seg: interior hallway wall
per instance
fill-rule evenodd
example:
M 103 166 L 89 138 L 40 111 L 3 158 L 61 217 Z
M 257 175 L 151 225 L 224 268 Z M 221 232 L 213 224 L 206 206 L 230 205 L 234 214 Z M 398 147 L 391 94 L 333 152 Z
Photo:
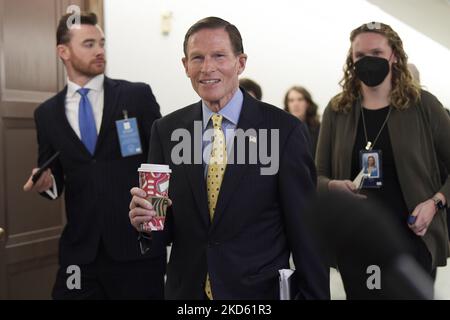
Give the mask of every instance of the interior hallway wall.
M 151 85 L 162 108 L 163 115 L 199 100 L 192 88 L 181 63 L 184 34 L 191 25 L 201 18 L 213 15 L 219 16 L 235 24 L 241 32 L 245 50 L 249 57 L 243 76 L 252 78 L 261 84 L 265 101 L 281 107 L 285 91 L 294 84 L 302 85 L 311 91 L 322 112 L 330 98 L 340 91 L 338 83 L 342 76 L 342 69 L 349 46 L 349 32 L 360 24 L 372 21 L 381 21 L 390 25 L 399 33 L 411 61 L 417 65 L 421 73 L 422 83 L 427 89 L 437 96 L 444 105 L 450 108 L 450 50 L 430 39 L 364 0 L 333 1 L 329 0 L 313 1 L 296 0 L 258 1 L 229 0 L 225 1 L 197 0 L 107 0 L 105 4 L 105 29 L 107 40 L 108 76 L 146 82 Z M 167 36 L 161 35 L 161 15 L 167 11 L 172 12 L 172 32 Z M 423 18 L 432 21 L 433 17 L 424 12 Z M 450 31 L 450 24 L 442 27 Z M 415 10 L 408 6 L 405 10 Z

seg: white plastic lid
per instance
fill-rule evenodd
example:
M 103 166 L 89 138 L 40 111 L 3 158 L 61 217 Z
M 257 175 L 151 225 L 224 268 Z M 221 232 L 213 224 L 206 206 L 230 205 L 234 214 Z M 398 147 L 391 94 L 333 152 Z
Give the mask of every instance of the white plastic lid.
M 170 173 L 172 172 L 169 166 L 168 165 L 152 164 L 141 164 L 140 169 L 139 167 L 138 172 L 149 172 L 166 173 Z

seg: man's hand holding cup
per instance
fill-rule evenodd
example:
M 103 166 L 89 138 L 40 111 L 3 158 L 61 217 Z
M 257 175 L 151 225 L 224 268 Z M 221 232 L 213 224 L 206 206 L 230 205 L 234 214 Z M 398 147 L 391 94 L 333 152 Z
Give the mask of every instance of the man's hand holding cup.
M 171 205 L 171 201 L 168 197 L 168 192 L 171 169 L 166 165 L 142 164 L 138 170 L 139 174 L 139 183 L 140 187 L 131 189 L 132 200 L 130 204 L 130 209 L 129 216 L 131 224 L 140 232 L 160 231 L 164 230 L 164 224 L 166 215 L 167 207 Z
M 144 231 L 143 227 L 145 222 L 146 223 L 150 222 L 157 214 L 152 205 L 148 200 L 146 200 L 147 193 L 143 190 L 139 188 L 135 187 L 131 189 L 132 199 L 130 205 L 130 210 L 129 215 L 130 221 L 134 228 L 135 228 L 140 232 Z

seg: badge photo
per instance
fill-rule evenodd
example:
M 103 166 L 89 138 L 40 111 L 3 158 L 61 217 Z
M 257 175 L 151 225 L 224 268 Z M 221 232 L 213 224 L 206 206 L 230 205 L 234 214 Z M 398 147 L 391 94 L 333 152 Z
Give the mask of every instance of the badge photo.
M 383 185 L 382 172 L 382 154 L 381 150 L 372 150 L 368 151 L 363 149 L 360 153 L 360 168 L 364 176 L 364 180 L 361 187 L 364 188 L 379 188 Z

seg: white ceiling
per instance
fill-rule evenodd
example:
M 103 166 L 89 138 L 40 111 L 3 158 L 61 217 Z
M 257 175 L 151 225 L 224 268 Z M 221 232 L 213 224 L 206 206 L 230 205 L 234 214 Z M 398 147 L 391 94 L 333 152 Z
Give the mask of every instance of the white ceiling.
M 395 17 L 433 40 L 450 49 L 450 0 L 367 0 L 371 3 L 387 13 Z

